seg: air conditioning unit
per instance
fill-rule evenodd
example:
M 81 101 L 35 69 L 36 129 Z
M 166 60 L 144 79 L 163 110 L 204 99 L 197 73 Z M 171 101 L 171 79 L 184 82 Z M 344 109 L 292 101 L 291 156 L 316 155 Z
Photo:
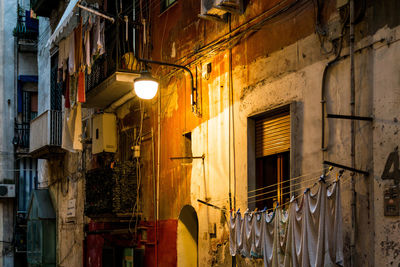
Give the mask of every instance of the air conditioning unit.
M 105 113 L 103 114 L 98 114 L 93 117 L 92 122 L 92 154 L 96 154 L 104 152 L 108 152 L 115 153 L 117 150 L 117 129 L 116 116 L 111 113 Z
M 207 16 L 211 17 L 222 18 L 227 13 L 242 13 L 242 1 L 244 0 L 202 0 L 201 3 L 201 17 L 207 17 Z
M 13 184 L 0 184 L 0 198 L 14 198 L 15 196 L 15 185 Z

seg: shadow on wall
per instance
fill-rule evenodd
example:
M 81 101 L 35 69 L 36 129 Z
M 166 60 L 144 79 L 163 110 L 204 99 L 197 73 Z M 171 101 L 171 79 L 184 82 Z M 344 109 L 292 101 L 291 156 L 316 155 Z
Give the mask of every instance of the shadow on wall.
M 178 221 L 177 240 L 177 249 L 178 267 L 183 266 L 198 266 L 198 219 L 197 214 L 194 208 L 189 205 L 185 205 L 182 209 L 180 213 Z

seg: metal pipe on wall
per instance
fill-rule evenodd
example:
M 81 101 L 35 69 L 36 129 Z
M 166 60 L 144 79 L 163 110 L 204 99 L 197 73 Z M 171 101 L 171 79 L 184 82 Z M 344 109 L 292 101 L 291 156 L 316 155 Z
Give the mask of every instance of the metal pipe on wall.
M 157 235 L 157 219 L 156 221 L 157 215 L 157 206 L 156 187 L 156 183 L 155 162 L 155 150 L 154 133 L 153 128 L 151 128 L 152 152 L 152 166 L 153 186 L 153 201 L 155 224 L 155 234 L 156 238 L 155 243 L 155 257 L 156 267 L 158 264 L 158 259 L 157 254 L 158 256 Z
M 156 189 L 156 216 L 155 220 L 156 230 L 156 247 L 158 243 L 158 230 L 159 210 L 159 190 L 160 170 L 160 164 L 161 144 L 161 89 L 160 87 L 158 98 L 158 123 L 157 132 L 158 130 L 157 139 L 157 168 Z M 156 266 L 158 266 L 158 257 L 156 257 Z
M 354 38 L 355 40 L 354 31 L 354 24 L 355 20 L 354 15 L 355 15 L 354 6 L 354 0 L 350 0 L 350 44 L 349 48 L 350 54 L 350 93 L 351 101 L 350 99 L 351 112 L 351 116 L 355 116 L 355 81 L 354 58 Z M 353 171 L 351 174 L 351 233 L 350 254 L 351 267 L 355 267 L 355 250 L 356 228 L 356 202 L 355 179 L 355 174 Z M 351 167 L 355 169 L 355 120 L 351 120 Z

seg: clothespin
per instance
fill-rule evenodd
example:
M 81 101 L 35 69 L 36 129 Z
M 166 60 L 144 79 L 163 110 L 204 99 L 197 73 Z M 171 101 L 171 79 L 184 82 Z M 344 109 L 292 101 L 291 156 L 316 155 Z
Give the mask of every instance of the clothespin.
M 339 171 L 339 178 L 341 178 L 342 177 L 345 170 L 343 170 L 343 169 Z
M 236 213 L 239 214 L 240 213 L 240 209 L 239 207 Z
M 319 179 L 320 182 L 322 182 L 326 183 L 325 177 L 326 178 L 324 174 L 322 174 Z
M 304 194 L 305 194 L 310 191 L 310 188 L 306 188 L 304 192 Z
M 267 207 L 265 206 L 261 212 L 263 212 L 267 211 Z
M 253 214 L 255 214 L 258 210 L 257 206 L 252 213 Z
M 244 213 L 244 214 L 249 213 L 249 208 L 247 208 L 245 212 Z

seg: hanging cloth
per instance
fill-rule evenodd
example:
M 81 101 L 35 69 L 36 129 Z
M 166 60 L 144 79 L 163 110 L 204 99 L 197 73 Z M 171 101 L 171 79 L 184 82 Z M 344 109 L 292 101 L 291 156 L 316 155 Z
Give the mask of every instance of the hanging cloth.
M 69 74 L 66 78 L 66 81 L 63 83 L 65 87 L 64 88 L 65 107 L 69 109 L 71 105 L 70 104 L 70 79 Z
M 253 219 L 253 215 L 249 212 L 245 212 L 242 225 L 241 228 L 242 244 L 241 251 L 241 255 L 245 257 L 251 257 L 252 238 Z
M 99 51 L 99 55 L 103 55 L 105 52 L 105 21 L 103 20 L 100 25 L 100 32 L 98 46 Z
M 314 195 L 309 189 L 305 192 L 299 206 L 295 201 L 290 202 L 288 214 L 279 207 L 272 213 L 262 212 L 260 221 L 257 214 L 252 216 L 246 212 L 240 226 L 240 214 L 231 219 L 231 227 L 230 236 L 234 235 L 230 241 L 230 249 L 231 255 L 236 255 L 240 250 L 240 254 L 246 257 L 256 257 L 262 254 L 264 261 L 264 266 L 268 267 L 270 266 L 277 267 L 281 266 L 290 267 L 303 266 L 307 267 L 332 266 L 343 266 L 343 244 L 342 221 L 340 194 L 340 182 L 335 183 L 332 187 L 328 188 L 325 182 L 320 182 L 318 190 Z M 249 254 L 249 245 L 251 249 Z M 236 228 L 240 227 L 240 231 Z
M 263 219 L 263 213 L 258 212 L 254 215 L 253 222 L 253 226 L 252 230 L 253 232 L 252 237 L 251 256 L 256 258 L 260 258 L 262 255 L 262 239 Z
M 66 49 L 65 51 L 65 46 L 66 40 L 64 39 L 59 42 L 58 63 L 58 69 L 63 69 L 65 55 Z
M 82 144 L 80 140 L 82 133 L 82 123 L 81 104 L 77 103 L 73 108 L 65 110 L 64 118 L 63 122 L 62 139 L 62 148 L 72 152 L 76 152 L 78 150 L 82 150 Z
M 74 31 L 74 35 L 75 55 L 75 69 L 78 73 L 82 68 L 83 60 L 83 51 L 82 47 L 83 43 L 82 38 L 82 23 L 79 23 L 77 27 L 76 27 Z
M 75 34 L 73 31 L 68 37 L 67 39 L 69 51 L 68 56 L 68 71 L 69 75 L 73 75 L 74 74 L 76 69 L 75 60 Z
M 230 245 L 230 254 L 233 256 L 235 256 L 237 252 L 237 245 L 236 236 L 237 238 L 236 231 L 236 221 L 239 220 L 238 216 L 236 216 L 232 215 L 232 210 L 231 212 L 230 223 L 229 223 Z
M 81 103 L 82 103 L 86 102 L 85 95 L 85 73 L 82 71 L 80 71 L 78 76 L 78 80 L 77 97 L 78 97 L 77 101 Z
M 87 27 L 89 28 L 85 30 L 84 37 L 84 46 L 85 58 L 85 62 L 84 62 L 87 68 L 86 67 L 88 75 L 89 74 L 91 73 L 91 52 L 90 35 L 91 37 L 90 31 L 90 27 Z M 87 23 L 90 24 L 90 23 L 91 22 Z M 90 19 L 89 20 L 90 22 Z

